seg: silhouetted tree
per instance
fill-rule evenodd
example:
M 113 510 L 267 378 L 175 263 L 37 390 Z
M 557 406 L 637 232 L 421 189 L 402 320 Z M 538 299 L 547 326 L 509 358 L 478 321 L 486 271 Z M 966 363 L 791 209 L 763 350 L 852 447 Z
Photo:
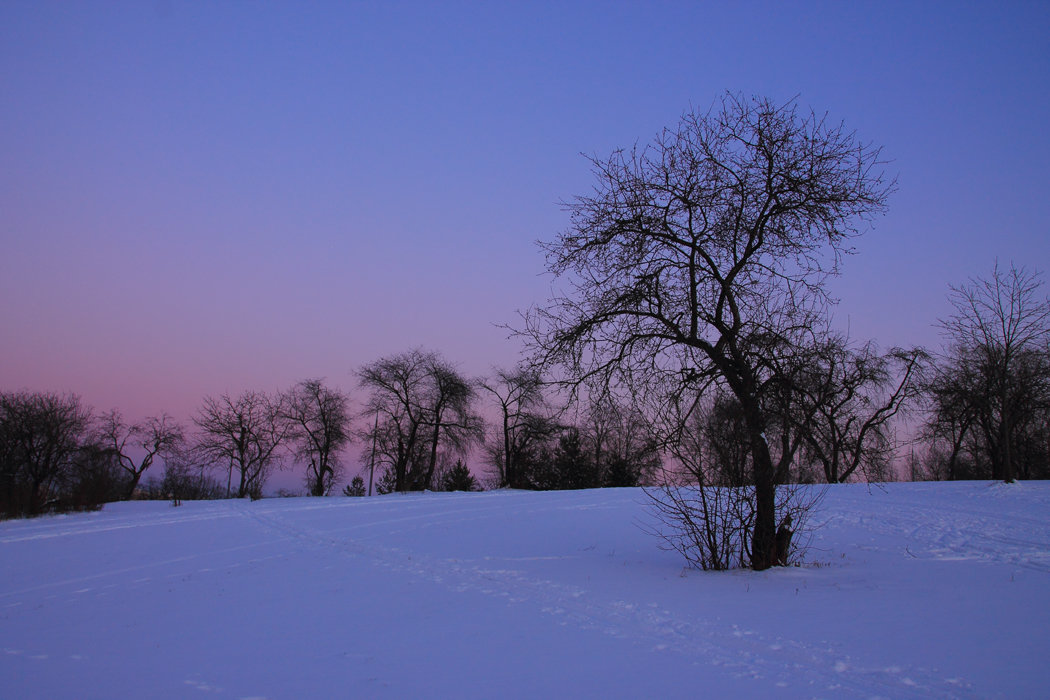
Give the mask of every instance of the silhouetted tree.
M 979 429 L 981 446 L 991 463 L 991 478 L 1011 482 L 1016 478 L 1018 457 L 1033 450 L 1024 447 L 1026 434 L 1044 429 L 1050 394 L 1050 299 L 1039 296 L 1040 274 L 1011 266 L 1010 270 L 1001 270 L 997 262 L 990 278 L 971 279 L 965 286 L 953 287 L 949 298 L 956 312 L 941 322 L 949 347 L 930 388 L 933 405 L 931 432 L 947 437 L 951 447 L 949 474 L 955 472 L 955 461 L 967 437 Z M 1022 458 L 1022 474 L 1028 469 L 1028 461 Z
M 375 485 L 376 492 L 380 495 L 385 495 L 391 493 L 397 492 L 398 489 L 396 475 L 393 467 L 387 464 L 383 470 L 381 475 Z
M 431 487 L 438 461 L 439 447 L 449 454 L 467 454 L 472 446 L 481 442 L 484 435 L 484 424 L 480 416 L 473 412 L 473 404 L 476 398 L 474 386 L 449 363 L 436 354 L 427 359 L 431 387 L 428 409 L 423 416 L 430 432 L 428 461 L 421 485 L 423 489 Z
M 3 460 L 2 472 L 4 501 L 2 510 L 12 514 L 37 514 L 56 504 L 64 480 L 68 475 L 90 422 L 90 411 L 82 405 L 79 397 L 73 394 L 62 395 L 53 393 L 7 392 L 0 394 L 0 456 Z
M 571 228 L 545 247 L 549 271 L 568 282 L 570 290 L 526 316 L 526 333 L 539 367 L 562 366 L 571 382 L 591 380 L 641 391 L 651 382 L 665 388 L 676 375 L 679 388 L 717 375 L 739 401 L 750 444 L 755 503 L 750 565 L 760 570 L 776 564 L 776 477 L 787 465 L 774 463 L 766 436 L 770 421 L 764 396 L 777 379 L 770 354 L 784 351 L 825 326 L 828 298 L 824 284 L 861 222 L 882 211 L 893 185 L 879 173 L 880 152 L 818 114 L 801 114 L 795 105 L 726 95 L 717 110 L 685 113 L 677 128 L 664 130 L 650 146 L 615 152 L 607 160 L 591 159 L 597 181 L 594 194 L 570 202 Z
M 165 472 L 162 480 L 155 482 L 152 477 L 147 480 L 149 497 L 153 499 L 171 499 L 174 505 L 179 505 L 184 500 L 208 500 L 228 497 L 228 487 L 225 487 L 208 474 L 209 464 L 201 458 L 199 451 L 184 444 L 165 454 Z
M 813 406 L 802 426 L 807 452 L 822 468 L 827 483 L 845 482 L 858 472 L 871 482 L 885 476 L 893 451 L 892 437 L 889 431 L 891 421 L 922 393 L 922 366 L 927 357 L 925 351 L 894 349 L 881 356 L 871 342 L 856 350 L 848 347 L 844 339 L 832 338 L 815 353 L 815 381 L 798 385 L 805 394 L 804 401 Z
M 658 442 L 638 409 L 634 406 L 618 400 L 609 393 L 599 390 L 589 393 L 587 407 L 581 427 L 582 438 L 592 462 L 598 486 L 631 487 L 650 480 L 662 465 Z
M 357 371 L 362 388 L 371 392 L 368 411 L 377 415 L 377 420 L 371 433 L 364 434 L 363 441 L 373 453 L 370 457 L 377 465 L 392 472 L 395 490 L 409 490 L 409 485 L 419 478 L 424 447 L 423 430 L 428 388 L 427 355 L 418 349 L 410 352 L 378 360 Z
M 597 467 L 586 450 L 579 429 L 573 425 L 562 431 L 553 453 L 553 467 L 558 476 L 558 483 L 556 488 L 567 489 L 574 489 L 593 488 L 601 485 Z
M 939 359 L 932 380 L 926 385 L 928 413 L 924 433 L 928 446 L 923 474 L 926 478 L 953 479 L 980 479 L 1003 478 L 997 466 L 1000 462 L 1001 418 L 991 373 L 986 363 L 986 353 L 955 345 Z M 1020 354 L 1009 378 L 1008 413 L 1011 417 L 1010 436 L 1012 459 L 1018 478 L 1050 478 L 1050 351 L 1028 351 Z
M 522 488 L 526 481 L 523 476 L 524 462 L 533 448 L 551 437 L 558 426 L 543 391 L 544 384 L 540 374 L 526 368 L 519 367 L 512 370 L 495 370 L 493 376 L 478 382 L 481 389 L 494 397 L 499 410 L 499 423 L 485 447 L 490 461 L 496 472 L 496 486 Z
M 347 486 L 343 490 L 344 495 L 348 497 L 364 497 L 366 494 L 366 489 L 364 481 L 361 476 L 355 476 Z
M 476 395 L 470 383 L 437 354 L 417 349 L 370 363 L 357 372 L 362 386 L 371 393 L 366 413 L 377 415 L 376 424 L 361 436 L 377 466 L 390 470 L 396 491 L 431 489 L 439 455 L 465 454 L 483 435 L 483 423 L 471 408 Z
M 296 457 L 307 464 L 306 484 L 311 496 L 322 496 L 328 494 L 341 472 L 338 454 L 351 440 L 349 405 L 349 396 L 325 386 L 320 379 L 309 379 L 301 382 L 287 393 L 284 403 L 284 417 L 289 423 L 289 437 L 294 447 Z
M 697 458 L 686 463 L 704 471 L 693 475 L 698 483 L 730 487 L 751 486 L 752 474 L 748 433 L 739 401 L 729 393 L 719 390 L 713 394 L 707 406 L 697 411 L 694 425 L 686 429 L 695 436 L 695 444 L 692 448 Z
M 455 464 L 441 475 L 441 490 L 450 492 L 455 491 L 465 491 L 470 492 L 479 490 L 477 482 L 475 478 L 467 466 L 461 460 L 457 460 Z
M 64 508 L 75 510 L 97 510 L 105 503 L 124 499 L 129 479 L 125 473 L 118 453 L 105 443 L 88 441 L 81 445 L 72 458 L 69 470 L 64 479 L 61 498 Z
M 549 438 L 543 442 L 534 444 L 519 462 L 520 488 L 539 490 L 553 490 L 595 488 L 602 485 L 590 453 L 585 447 L 580 431 L 575 425 L 562 426 Z
M 283 467 L 278 449 L 286 439 L 289 429 L 287 421 L 283 417 L 282 396 L 271 397 L 261 392 L 247 391 L 234 399 L 225 393 L 218 398 L 206 397 L 200 410 L 193 420 L 198 428 L 196 447 L 199 457 L 217 468 L 227 469 L 227 497 L 231 494 L 233 475 L 238 477 L 237 497 L 259 496 L 271 469 Z
M 178 449 L 185 439 L 182 427 L 166 414 L 156 417 L 149 417 L 140 423 L 128 424 L 116 408 L 99 418 L 96 430 L 98 441 L 115 454 L 119 465 L 126 475 L 123 499 L 131 498 L 143 475 L 152 465 L 157 456 Z

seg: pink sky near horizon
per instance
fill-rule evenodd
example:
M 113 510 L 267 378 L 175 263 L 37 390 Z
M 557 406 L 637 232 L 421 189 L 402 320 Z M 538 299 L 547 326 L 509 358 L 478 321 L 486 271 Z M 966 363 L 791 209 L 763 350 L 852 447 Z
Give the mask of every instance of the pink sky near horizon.
M 0 390 L 73 391 L 98 410 L 119 408 L 132 419 L 166 411 L 185 422 L 206 395 L 282 389 L 305 377 L 319 377 L 356 395 L 354 369 L 379 357 L 419 346 L 440 352 L 470 376 L 516 362 L 519 346 L 499 324 L 515 323 L 516 311 L 545 300 L 551 283 L 534 240 L 551 238 L 568 224 L 558 202 L 589 191 L 592 179 L 583 153 L 603 154 L 649 140 L 691 105 L 707 106 L 726 89 L 798 102 L 830 115 L 884 148 L 900 188 L 835 283 L 837 323 L 858 340 L 874 338 L 883 346 L 939 343 L 934 322 L 948 313 L 947 286 L 990 271 L 995 259 L 1046 271 L 1050 263 L 1045 203 L 1050 161 L 1050 5 L 1034 3 L 744 3 L 725 8 L 685 2 L 627 3 L 110 3 L 10 2 L 0 6 L 0 310 Z

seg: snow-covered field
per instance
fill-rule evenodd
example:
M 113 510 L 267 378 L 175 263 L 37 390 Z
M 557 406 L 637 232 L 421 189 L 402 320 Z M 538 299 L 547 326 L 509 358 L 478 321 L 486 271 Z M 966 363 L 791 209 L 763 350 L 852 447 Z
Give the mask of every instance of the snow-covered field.
M 1050 484 L 954 483 L 832 487 L 815 518 L 818 524 L 806 566 L 760 572 L 707 573 L 690 570 L 637 526 L 648 518 L 642 492 L 630 489 L 548 493 L 519 492 L 186 503 L 119 503 L 96 513 L 0 523 L 0 698 L 246 698 L 371 697 L 421 698 L 682 697 L 1047 697 L 1050 684 Z

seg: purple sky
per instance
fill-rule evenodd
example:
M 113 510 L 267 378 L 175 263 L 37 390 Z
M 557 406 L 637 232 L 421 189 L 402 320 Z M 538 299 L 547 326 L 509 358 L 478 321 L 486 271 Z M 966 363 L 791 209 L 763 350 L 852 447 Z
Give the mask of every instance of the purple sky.
M 836 317 L 858 339 L 874 337 L 882 344 L 938 344 L 934 321 L 947 313 L 946 286 L 989 271 L 994 259 L 1050 269 L 1050 232 L 1045 205 L 1050 177 L 1050 4 L 1045 2 L 621 3 L 524 3 L 7 2 L 0 13 L 0 389 L 75 391 L 98 410 L 119 407 L 132 418 L 165 411 L 186 420 L 206 394 L 284 388 L 307 376 L 355 390 L 354 367 L 416 345 L 440 351 L 470 375 L 515 362 L 519 346 L 494 324 L 514 322 L 517 310 L 544 300 L 550 287 L 534 240 L 553 237 L 568 221 L 557 201 L 588 192 L 592 178 L 581 152 L 600 154 L 650 138 L 692 104 L 705 108 L 726 89 L 799 102 L 843 120 L 863 138 L 883 145 L 900 183 L 888 215 L 862 240 L 835 288 L 842 301 Z

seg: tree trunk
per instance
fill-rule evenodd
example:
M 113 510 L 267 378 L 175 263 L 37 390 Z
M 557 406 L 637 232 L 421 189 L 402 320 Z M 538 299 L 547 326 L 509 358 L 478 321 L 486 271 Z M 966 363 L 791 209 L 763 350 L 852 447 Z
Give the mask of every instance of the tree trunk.
M 134 494 L 143 472 L 134 470 L 130 472 L 131 478 L 128 486 L 124 493 L 123 500 L 130 500 Z
M 439 416 L 436 420 L 430 447 L 430 452 L 429 461 L 422 485 L 422 489 L 429 490 L 431 487 L 433 476 L 436 469 L 436 463 L 438 447 L 440 436 L 440 431 L 441 425 Z
M 504 409 L 503 418 L 504 454 L 503 476 L 501 486 L 506 487 L 510 487 L 512 483 L 511 479 L 512 477 L 511 452 L 509 428 L 509 420 L 506 409 Z
M 315 477 L 315 481 L 311 489 L 311 496 L 318 497 L 324 496 L 324 479 L 325 475 L 328 470 L 327 466 L 319 464 Z
M 751 553 L 751 568 L 757 571 L 764 570 L 776 565 L 776 520 L 775 507 L 776 493 L 775 472 L 765 435 L 765 422 L 760 404 L 750 386 L 743 384 L 742 391 L 736 392 L 742 406 L 749 436 L 752 454 L 752 472 L 755 490 L 755 520 L 752 534 Z
M 753 570 L 760 571 L 776 565 L 776 533 L 775 504 L 776 488 L 773 467 L 767 443 L 763 434 L 759 432 L 757 436 L 752 434 L 752 451 L 753 473 L 755 485 L 755 519 L 752 540 L 751 566 Z
M 1009 407 L 1008 403 L 1009 397 L 1006 387 L 1002 389 L 1001 403 L 1000 444 L 1002 477 L 1005 483 L 1013 483 L 1015 479 L 1011 451 L 1011 436 Z

